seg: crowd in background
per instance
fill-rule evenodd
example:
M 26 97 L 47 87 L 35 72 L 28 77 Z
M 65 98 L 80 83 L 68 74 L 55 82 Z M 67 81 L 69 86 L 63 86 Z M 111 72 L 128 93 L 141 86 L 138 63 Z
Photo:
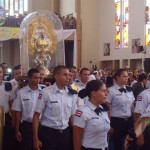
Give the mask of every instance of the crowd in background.
M 25 13 L 23 14 L 18 15 L 20 16 L 7 16 L 3 25 L 3 27 L 20 27 L 22 20 L 28 15 Z M 73 15 L 61 16 L 56 13 L 56 14 L 60 19 L 62 23 L 63 27 L 63 29 L 76 29 L 76 19 Z
M 53 73 L 53 77 L 49 77 L 45 76 L 43 67 L 31 68 L 28 72 L 26 76 L 22 76 L 23 69 L 21 65 L 14 66 L 11 73 L 9 72 L 7 63 L 2 63 L 0 67 L 0 103 L 4 108 L 5 118 L 5 122 L 3 140 L 3 150 L 30 150 L 34 149 L 51 150 L 49 149 L 58 150 L 123 150 L 126 136 L 130 134 L 131 141 L 128 150 L 149 150 L 150 131 L 148 126 L 144 124 L 146 129 L 143 129 L 139 137 L 134 136 L 136 131 L 134 132 L 134 122 L 135 124 L 143 117 L 150 117 L 150 106 L 149 108 L 150 100 L 149 88 L 150 86 L 150 75 L 145 73 L 142 69 L 129 70 L 128 68 L 124 69 L 113 70 L 106 68 L 101 70 L 94 65 L 92 69 L 84 68 L 77 69 L 75 66 L 70 67 L 62 66 L 55 66 Z M 134 133 L 131 136 L 130 131 Z

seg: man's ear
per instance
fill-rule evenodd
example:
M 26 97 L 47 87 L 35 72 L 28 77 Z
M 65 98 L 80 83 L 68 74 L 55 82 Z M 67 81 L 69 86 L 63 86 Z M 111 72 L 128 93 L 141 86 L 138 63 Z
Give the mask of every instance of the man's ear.
M 54 77 L 55 80 L 57 80 L 59 76 L 58 74 L 55 74 Z

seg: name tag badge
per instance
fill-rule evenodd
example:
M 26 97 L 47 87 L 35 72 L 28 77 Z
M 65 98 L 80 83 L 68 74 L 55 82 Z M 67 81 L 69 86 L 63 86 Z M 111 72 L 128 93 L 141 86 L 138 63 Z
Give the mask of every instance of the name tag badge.
M 99 117 L 92 117 L 92 119 L 99 119 Z
M 116 96 L 122 96 L 122 94 L 116 94 Z
M 51 101 L 51 103 L 58 103 L 58 101 Z
M 27 101 L 31 99 L 23 99 L 23 101 Z

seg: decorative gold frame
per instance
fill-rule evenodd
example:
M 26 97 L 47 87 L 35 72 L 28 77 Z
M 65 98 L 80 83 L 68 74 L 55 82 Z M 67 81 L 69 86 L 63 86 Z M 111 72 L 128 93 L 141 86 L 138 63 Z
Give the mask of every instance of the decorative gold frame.
M 46 36 L 50 42 L 50 44 L 48 48 L 48 49 L 50 53 L 54 53 L 56 49 L 57 43 L 57 36 L 55 32 L 55 30 L 53 24 L 48 18 L 49 17 L 43 16 L 39 16 L 32 18 L 29 24 L 28 25 L 27 41 L 28 45 L 29 54 L 32 55 L 35 53 L 36 49 L 36 41 L 38 37 L 37 36 L 37 31 L 39 28 L 43 30 L 44 30 L 44 32 Z

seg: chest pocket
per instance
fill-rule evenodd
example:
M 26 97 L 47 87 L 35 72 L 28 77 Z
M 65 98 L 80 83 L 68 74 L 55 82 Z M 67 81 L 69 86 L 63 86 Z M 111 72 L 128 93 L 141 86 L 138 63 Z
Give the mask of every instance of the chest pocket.
M 126 102 L 125 97 L 123 94 L 121 95 L 122 94 L 118 95 L 116 94 L 114 97 L 114 99 L 112 105 L 116 106 L 114 107 L 119 106 L 117 107 L 123 106 L 125 102 Z
M 100 126 L 100 119 L 98 118 L 92 118 L 90 121 L 91 125 L 94 126 Z
M 32 102 L 30 98 L 30 96 L 28 96 L 24 97 L 26 96 L 22 97 L 22 103 L 23 105 L 27 105 Z
M 51 101 L 50 104 L 51 111 L 52 115 L 56 116 L 54 115 L 60 115 L 60 105 L 58 101 Z
M 71 116 L 72 105 L 72 101 L 68 101 L 70 102 L 67 102 L 66 107 L 64 111 L 65 111 L 65 114 L 67 118 Z

